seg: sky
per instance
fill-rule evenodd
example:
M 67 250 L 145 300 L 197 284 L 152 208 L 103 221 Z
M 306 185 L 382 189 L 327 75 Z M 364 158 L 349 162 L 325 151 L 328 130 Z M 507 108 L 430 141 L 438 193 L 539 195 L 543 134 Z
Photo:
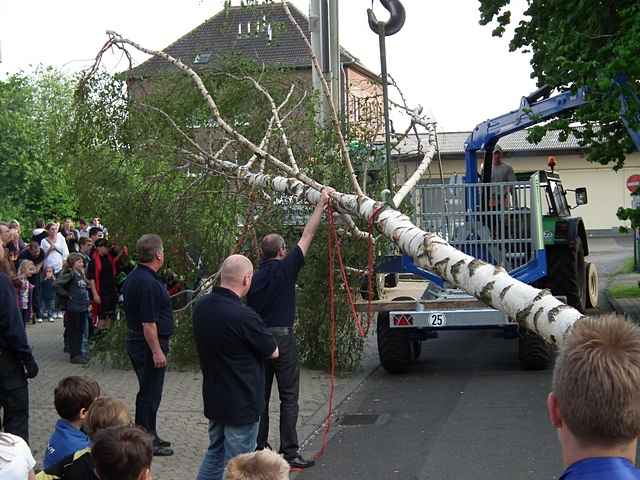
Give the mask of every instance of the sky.
M 509 30 L 505 38 L 499 39 L 491 36 L 492 26 L 479 26 L 478 0 L 451 0 L 445 1 L 403 0 L 407 15 L 406 23 L 398 33 L 387 38 L 388 69 L 401 87 L 411 105 L 422 105 L 437 121 L 439 131 L 467 131 L 482 121 L 518 108 L 521 97 L 535 90 L 535 81 L 530 78 L 529 56 L 508 50 Z M 22 70 L 30 71 L 38 64 L 51 65 L 71 73 L 88 66 L 106 40 L 105 30 L 113 30 L 149 48 L 162 49 L 218 12 L 223 6 L 225 0 L 112 0 L 108 2 L 91 0 L 0 0 L 0 72 L 2 76 Z M 380 72 L 378 38 L 368 27 L 366 11 L 373 3 L 369 0 L 339 0 L 340 44 L 372 71 Z M 114 71 L 126 68 L 126 64 L 119 54 L 108 57 L 108 67 Z M 378 20 L 389 17 L 378 0 L 373 1 Z M 308 0 L 291 0 L 303 13 L 308 14 Z M 525 0 L 512 0 L 516 10 L 523 11 Z M 142 61 L 147 57 L 140 54 L 135 60 Z M 520 17 L 515 11 L 513 16 L 516 20 Z

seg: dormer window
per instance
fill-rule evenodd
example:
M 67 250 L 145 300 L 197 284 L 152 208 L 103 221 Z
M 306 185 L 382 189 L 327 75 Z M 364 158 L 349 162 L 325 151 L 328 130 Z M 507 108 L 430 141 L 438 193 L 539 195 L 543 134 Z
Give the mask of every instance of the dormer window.
M 207 64 L 209 61 L 211 57 L 211 53 L 200 53 L 195 56 L 193 63 L 194 65 L 199 64 Z

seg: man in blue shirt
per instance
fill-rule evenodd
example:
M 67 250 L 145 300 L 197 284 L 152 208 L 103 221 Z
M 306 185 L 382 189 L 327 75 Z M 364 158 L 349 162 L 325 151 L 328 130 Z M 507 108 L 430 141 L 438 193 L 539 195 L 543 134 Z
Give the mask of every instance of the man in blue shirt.
M 157 413 L 161 399 L 167 361 L 166 356 L 169 350 L 169 342 L 174 330 L 174 322 L 170 298 L 166 288 L 157 275 L 164 262 L 164 252 L 161 238 L 154 234 L 145 234 L 137 242 L 136 247 L 139 264 L 128 276 L 123 286 L 124 307 L 128 328 L 126 348 L 139 382 L 139 391 L 136 397 L 136 405 L 135 422 L 154 437 L 154 456 L 168 456 L 174 454 L 169 442 L 158 437 L 156 426 Z
M 640 479 L 640 471 L 635 467 L 637 440 L 640 435 L 640 327 L 624 320 L 621 316 L 611 314 L 596 318 L 585 318 L 577 322 L 571 330 L 556 362 L 553 379 L 553 391 L 548 395 L 547 404 L 550 421 L 557 430 L 562 451 L 563 461 L 567 468 L 559 480 L 627 480 Z
M 296 427 L 299 408 L 298 404 L 299 392 L 299 370 L 293 326 L 296 314 L 295 286 L 298 273 L 304 264 L 304 259 L 319 226 L 331 189 L 325 188 L 296 246 L 288 253 L 283 238 L 277 234 L 270 234 L 264 237 L 261 244 L 262 260 L 259 269 L 253 278 L 247 300 L 248 305 L 258 313 L 276 339 L 280 355 L 278 359 L 266 363 L 265 407 L 261 416 L 257 443 L 260 450 L 268 447 L 269 418 L 269 403 L 274 375 L 276 376 L 281 405 L 280 412 L 280 452 L 293 468 L 306 468 L 312 466 L 314 462 L 300 457 Z

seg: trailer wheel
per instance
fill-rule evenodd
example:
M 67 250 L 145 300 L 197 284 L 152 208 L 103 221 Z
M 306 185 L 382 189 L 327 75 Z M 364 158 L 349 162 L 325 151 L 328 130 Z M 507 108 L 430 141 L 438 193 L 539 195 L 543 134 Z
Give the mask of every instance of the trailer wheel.
M 543 370 L 548 368 L 551 363 L 553 355 L 553 347 L 549 344 L 541 337 L 535 333 L 529 330 L 525 330 L 520 334 L 519 341 L 519 360 L 521 368 L 525 370 Z
M 567 297 L 567 303 L 581 312 L 585 313 L 587 297 L 586 280 L 586 266 L 581 238 L 577 237 L 573 247 L 563 246 L 555 246 L 548 249 L 547 254 L 548 279 L 549 287 L 554 295 L 562 295 Z
M 381 365 L 388 373 L 393 374 L 406 373 L 415 356 L 415 349 L 413 349 L 407 331 L 400 329 L 392 329 L 389 324 L 390 318 L 389 312 L 379 312 L 377 318 L 377 339 L 378 351 Z
M 596 267 L 593 263 L 586 263 L 586 308 L 597 308 L 598 304 L 598 296 L 599 290 L 598 279 L 598 275 Z

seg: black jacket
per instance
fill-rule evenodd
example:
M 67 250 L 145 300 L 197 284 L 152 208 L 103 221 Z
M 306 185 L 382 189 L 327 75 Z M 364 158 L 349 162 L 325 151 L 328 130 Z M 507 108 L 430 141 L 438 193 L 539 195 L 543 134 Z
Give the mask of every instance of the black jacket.
M 0 351 L 4 352 L 10 352 L 15 359 L 25 364 L 33 361 L 33 355 L 30 347 L 28 343 L 24 323 L 17 305 L 15 288 L 10 279 L 5 273 L 0 272 Z

